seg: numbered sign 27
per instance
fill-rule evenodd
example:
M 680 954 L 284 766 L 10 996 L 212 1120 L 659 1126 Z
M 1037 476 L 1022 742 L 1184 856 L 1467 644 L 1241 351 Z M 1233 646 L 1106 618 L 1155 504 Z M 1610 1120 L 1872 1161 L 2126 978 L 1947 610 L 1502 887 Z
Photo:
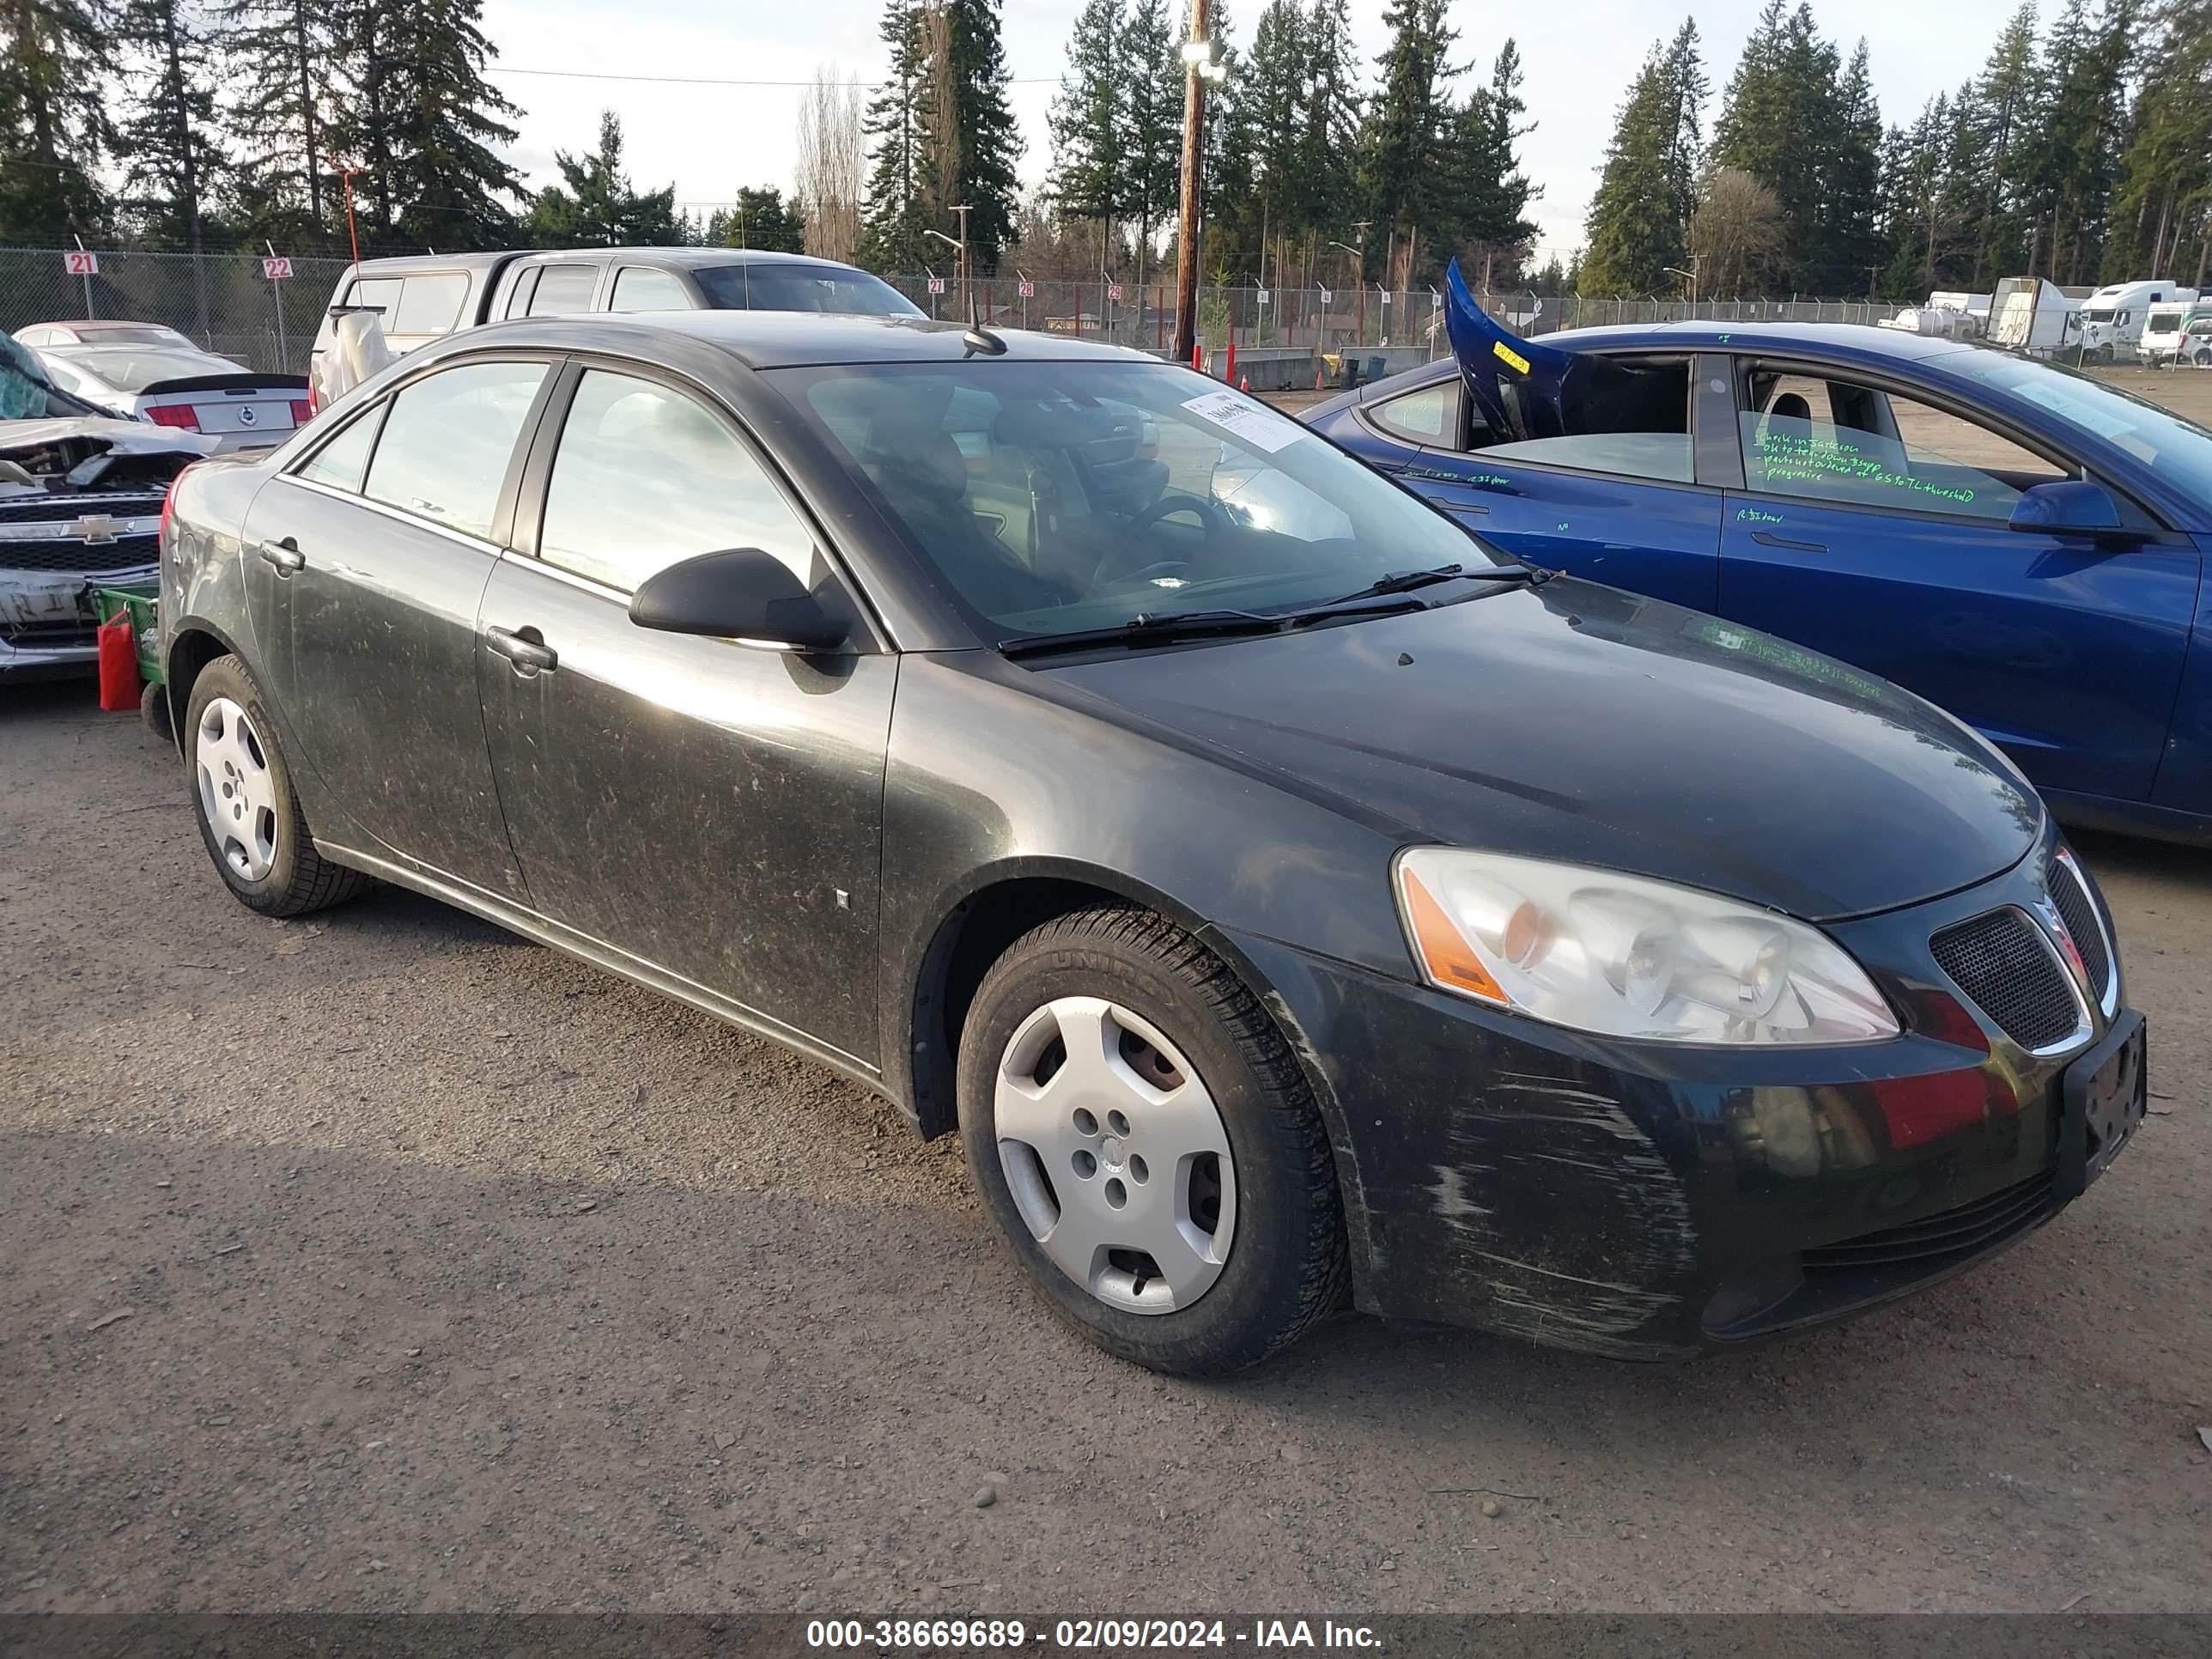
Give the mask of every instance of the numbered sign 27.
M 927 291 L 933 295 L 943 295 L 946 290 L 945 278 L 939 276 L 930 276 L 927 284 Z

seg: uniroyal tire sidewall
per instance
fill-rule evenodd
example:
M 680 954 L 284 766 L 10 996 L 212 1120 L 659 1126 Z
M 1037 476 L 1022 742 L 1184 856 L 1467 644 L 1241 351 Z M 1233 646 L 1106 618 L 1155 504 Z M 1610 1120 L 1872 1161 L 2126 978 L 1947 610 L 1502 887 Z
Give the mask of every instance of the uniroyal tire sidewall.
M 1297 1103 L 1278 1101 L 1202 995 L 1147 954 L 1097 938 L 1036 951 L 1018 945 L 983 981 L 963 1033 L 958 1069 L 959 1115 L 964 1150 L 987 1207 L 1037 1285 L 1060 1312 L 1112 1352 L 1162 1370 L 1217 1371 L 1255 1363 L 1280 1345 L 1276 1334 L 1299 1305 L 1314 1206 L 1330 1199 L 1310 1190 L 1310 1175 L 1285 1116 Z M 1231 1152 L 1237 1204 L 1229 1257 L 1215 1283 L 1188 1309 L 1148 1316 L 1111 1307 L 1074 1282 L 1045 1254 L 1019 1215 L 1000 1163 L 993 1120 L 994 1087 L 999 1063 L 1016 1029 L 1036 1009 L 1062 996 L 1097 996 L 1122 1005 L 1156 1025 L 1196 1067 L 1219 1112 Z
M 301 842 L 301 820 L 285 757 L 276 736 L 274 722 L 255 682 L 235 657 L 226 657 L 209 665 L 194 682 L 184 736 L 187 787 L 193 815 L 213 865 L 223 882 L 240 902 L 257 910 L 274 909 L 283 902 L 295 878 Z M 198 784 L 198 743 L 201 719 L 209 702 L 226 696 L 245 709 L 270 770 L 276 825 L 275 855 L 269 872 L 258 880 L 247 880 L 234 871 L 223 856 L 222 841 L 208 821 Z

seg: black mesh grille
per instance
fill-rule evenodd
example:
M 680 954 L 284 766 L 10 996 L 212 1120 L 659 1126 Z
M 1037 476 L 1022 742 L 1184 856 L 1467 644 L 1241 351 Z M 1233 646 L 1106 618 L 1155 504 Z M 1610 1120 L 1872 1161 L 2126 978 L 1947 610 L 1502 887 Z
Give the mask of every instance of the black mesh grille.
M 35 496 L 0 501 L 0 524 L 47 522 L 69 522 L 88 514 L 105 514 L 117 519 L 150 518 L 159 515 L 164 500 L 161 495 L 88 497 L 74 489 L 64 496 Z
M 2053 1174 L 2047 1170 L 1982 1199 L 1911 1224 L 1872 1232 L 1802 1253 L 1802 1264 L 1808 1273 L 1861 1271 L 1911 1264 L 1932 1269 L 1951 1260 L 1979 1253 L 2038 1220 L 2051 1208 Z
M 74 538 L 37 542 L 0 541 L 0 570 L 73 573 L 117 572 L 152 568 L 158 560 L 158 538 L 150 533 L 94 544 Z
M 2095 998 L 2101 1002 L 2108 985 L 2112 965 L 2094 909 L 2082 883 L 2061 861 L 2053 860 L 2047 874 L 2047 888 L 2081 957 Z
M 2043 941 L 2033 922 L 2021 911 L 2008 907 L 1945 929 L 1930 939 L 1931 951 L 1942 971 L 2013 1040 L 2029 1050 L 2062 1042 L 2076 1029 L 2080 1016 L 2066 971 Z

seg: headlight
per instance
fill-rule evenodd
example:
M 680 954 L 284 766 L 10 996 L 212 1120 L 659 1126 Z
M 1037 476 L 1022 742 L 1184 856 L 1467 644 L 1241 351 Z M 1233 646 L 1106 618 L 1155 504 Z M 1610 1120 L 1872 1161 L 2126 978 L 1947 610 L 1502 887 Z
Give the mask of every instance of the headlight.
M 1415 957 L 1431 984 L 1560 1025 L 1614 1036 L 1705 1043 L 1850 1043 L 1895 1036 L 1899 1028 L 1886 1001 L 1850 955 L 1811 926 L 1702 891 L 1599 869 L 1437 847 L 1407 849 L 1395 866 L 1399 904 Z

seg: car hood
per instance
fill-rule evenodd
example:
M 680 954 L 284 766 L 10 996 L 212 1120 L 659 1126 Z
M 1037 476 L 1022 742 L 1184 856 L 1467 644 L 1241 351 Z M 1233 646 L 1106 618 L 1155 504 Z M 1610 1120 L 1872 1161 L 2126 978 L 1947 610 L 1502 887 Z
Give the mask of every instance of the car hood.
M 1596 585 L 1561 578 L 1527 589 L 1305 632 L 1131 653 L 1043 671 L 1151 726 L 1268 772 L 1410 842 L 1431 841 L 1588 864 L 1679 882 L 1819 921 L 1896 908 L 1970 885 L 2018 862 L 2043 832 L 2042 804 L 2010 766 L 1965 726 L 1915 696 L 1831 659 L 1711 617 Z

